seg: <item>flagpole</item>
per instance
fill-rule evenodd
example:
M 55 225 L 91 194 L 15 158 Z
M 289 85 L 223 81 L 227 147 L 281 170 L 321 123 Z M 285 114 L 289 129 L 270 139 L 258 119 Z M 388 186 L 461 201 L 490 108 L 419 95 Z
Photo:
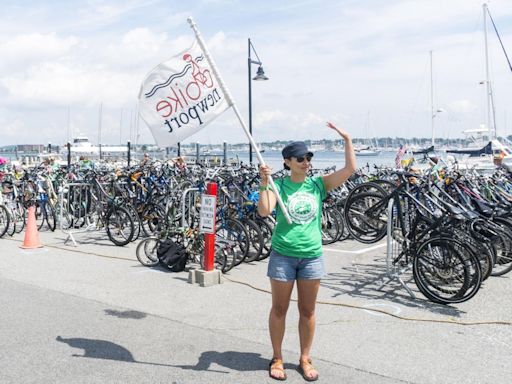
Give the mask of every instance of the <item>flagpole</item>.
M 192 17 L 188 17 L 187 20 L 196 35 L 197 40 L 207 59 L 215 76 L 220 84 L 220 87 L 227 99 L 228 104 L 233 107 L 233 109 L 240 122 L 251 145 L 254 150 L 260 164 L 265 166 L 265 162 L 261 154 L 238 109 L 235 103 L 214 62 L 203 40 L 202 36 L 197 27 L 197 26 Z M 291 219 L 285 206 L 281 198 L 277 192 L 277 189 L 271 176 L 269 176 L 269 182 L 276 196 L 277 201 L 288 223 L 291 224 Z

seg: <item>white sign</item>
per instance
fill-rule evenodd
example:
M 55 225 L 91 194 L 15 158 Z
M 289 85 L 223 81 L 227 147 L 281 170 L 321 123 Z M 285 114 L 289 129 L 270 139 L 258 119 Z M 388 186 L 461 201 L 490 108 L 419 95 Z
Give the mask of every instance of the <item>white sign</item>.
M 216 196 L 212 195 L 207 195 L 203 194 L 201 197 L 201 203 L 200 218 L 199 229 L 201 233 L 215 233 L 215 227 L 216 205 Z

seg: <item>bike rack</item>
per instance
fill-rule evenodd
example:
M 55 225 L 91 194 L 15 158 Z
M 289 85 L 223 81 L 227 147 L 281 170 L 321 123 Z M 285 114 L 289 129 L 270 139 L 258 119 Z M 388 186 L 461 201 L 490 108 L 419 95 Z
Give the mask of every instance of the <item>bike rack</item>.
M 194 187 L 196 188 L 189 188 L 183 191 L 182 195 L 181 205 L 182 211 L 181 221 L 181 225 L 184 229 L 186 226 L 186 220 L 185 215 L 186 205 L 186 201 L 185 199 L 187 194 L 191 192 L 199 191 L 201 189 Z M 189 208 L 189 217 L 190 215 L 191 210 Z
M 59 227 L 62 232 L 67 235 L 64 244 L 71 240 L 76 248 L 78 245 L 73 235 L 79 233 L 95 230 L 96 226 L 91 223 L 91 219 L 89 213 L 84 205 L 85 201 L 84 196 L 87 196 L 87 193 L 83 194 L 92 186 L 87 183 L 68 183 L 63 185 L 59 192 Z M 70 193 L 73 193 L 73 199 L 78 198 L 78 200 L 73 200 L 73 203 L 79 208 L 73 212 L 69 212 Z M 74 223 L 83 221 L 82 228 L 73 230 Z M 69 227 L 64 228 L 64 221 L 69 220 Z M 71 216 L 64 218 L 65 213 Z M 67 206 L 64 205 L 66 201 Z
M 397 267 L 393 264 L 395 252 L 393 252 L 401 246 L 393 238 L 393 217 L 394 199 L 390 199 L 388 206 L 387 239 L 386 271 L 387 277 L 387 281 L 384 281 L 378 289 L 379 291 L 385 286 L 395 280 L 399 282 L 402 287 L 408 292 L 411 297 L 415 299 L 416 297 L 415 295 L 402 279 L 400 275 L 410 268 L 408 267 Z

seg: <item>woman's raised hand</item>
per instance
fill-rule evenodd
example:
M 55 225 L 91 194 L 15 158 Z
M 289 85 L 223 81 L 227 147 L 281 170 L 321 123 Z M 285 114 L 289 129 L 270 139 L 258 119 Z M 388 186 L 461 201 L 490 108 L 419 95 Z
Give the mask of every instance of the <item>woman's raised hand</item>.
M 327 122 L 326 124 L 329 128 L 334 130 L 345 140 L 350 139 L 350 135 L 348 132 L 341 128 L 336 127 L 335 125 L 330 122 Z

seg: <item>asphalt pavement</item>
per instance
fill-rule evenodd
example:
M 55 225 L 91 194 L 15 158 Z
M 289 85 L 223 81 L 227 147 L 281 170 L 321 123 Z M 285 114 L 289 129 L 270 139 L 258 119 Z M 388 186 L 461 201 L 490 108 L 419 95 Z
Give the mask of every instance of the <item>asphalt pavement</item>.
M 244 264 L 224 275 L 222 284 L 208 287 L 188 283 L 188 272 L 173 273 L 140 265 L 135 256 L 136 242 L 122 248 L 111 244 L 105 234 L 96 232 L 77 234 L 78 248 L 65 243 L 65 233 L 41 231 L 40 236 L 44 248 L 25 250 L 20 247 L 24 235 L 0 238 L 0 383 L 255 383 L 276 382 L 268 377 L 267 368 L 271 353 L 267 321 L 271 301 L 265 261 Z M 431 303 L 416 290 L 412 276 L 407 273 L 402 277 L 417 297 L 413 299 L 398 282 L 392 281 L 379 289 L 386 277 L 386 242 L 369 245 L 346 241 L 324 247 L 328 275 L 322 282 L 317 309 L 317 329 L 311 357 L 320 374 L 319 383 L 509 383 L 512 376 L 512 280 L 510 276 L 489 278 L 475 297 L 466 303 L 448 306 Z M 290 383 L 305 382 L 296 370 L 299 354 L 297 306 L 292 305 L 287 316 L 287 330 L 284 342 L 284 358 Z

